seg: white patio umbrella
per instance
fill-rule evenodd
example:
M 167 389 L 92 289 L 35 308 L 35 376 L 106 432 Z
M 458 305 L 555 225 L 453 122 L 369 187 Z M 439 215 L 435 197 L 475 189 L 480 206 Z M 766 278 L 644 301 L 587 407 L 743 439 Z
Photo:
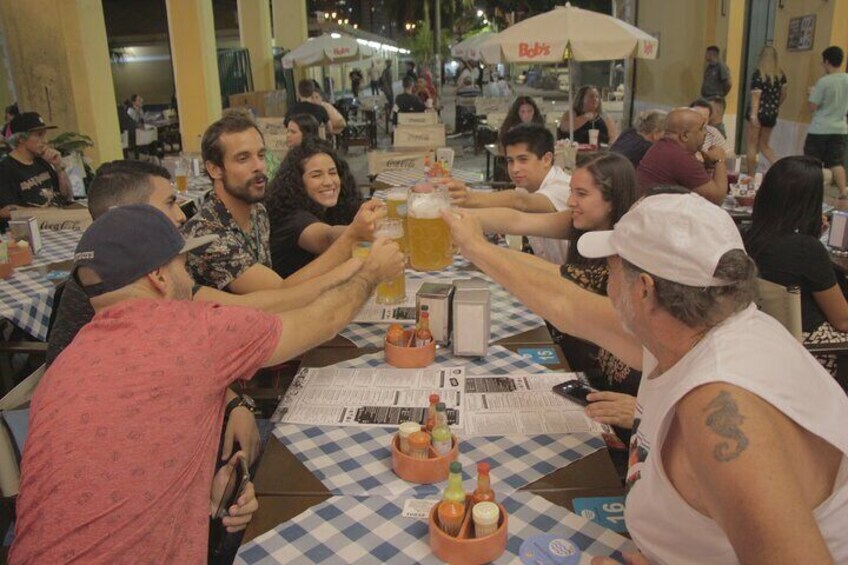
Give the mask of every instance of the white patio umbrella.
M 568 3 L 548 12 L 526 19 L 483 41 L 478 48 L 485 61 L 494 60 L 529 63 L 558 63 L 564 61 L 596 61 L 622 59 L 631 57 L 647 59 L 657 58 L 658 40 L 640 29 L 610 15 L 573 7 Z M 573 139 L 573 108 L 571 113 L 570 139 Z M 573 98 L 573 82 L 569 94 L 570 108 Z
M 373 56 L 373 50 L 369 47 L 358 42 L 354 38 L 337 34 L 324 34 L 315 38 L 311 38 L 284 56 L 282 62 L 284 68 L 289 69 L 296 67 L 321 66 L 329 64 L 338 64 L 361 60 Z
M 497 35 L 493 32 L 482 32 L 467 38 L 453 46 L 450 53 L 453 57 L 465 60 L 473 60 L 477 61 L 481 60 L 481 55 L 479 51 L 479 45 L 495 35 Z M 500 60 L 493 60 L 487 60 L 488 63 L 493 64 L 500 62 Z

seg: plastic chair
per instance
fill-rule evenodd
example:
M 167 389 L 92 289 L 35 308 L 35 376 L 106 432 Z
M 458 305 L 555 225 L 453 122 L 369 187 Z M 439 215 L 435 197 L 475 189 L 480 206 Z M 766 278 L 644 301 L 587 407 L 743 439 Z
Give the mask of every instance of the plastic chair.
M 786 287 L 757 277 L 756 282 L 756 289 L 757 295 L 756 304 L 762 311 L 778 320 L 799 342 L 803 343 L 800 287 Z M 837 369 L 836 380 L 843 389 L 848 393 L 848 341 L 839 343 L 804 344 L 805 348 L 812 354 L 832 354 L 837 356 Z
M 0 491 L 4 497 L 13 497 L 18 494 L 20 481 L 20 460 L 28 430 L 29 412 L 28 405 L 35 389 L 46 371 L 46 366 L 42 364 L 39 368 L 3 397 L 0 401 L 0 418 L 3 424 L 0 428 Z
M 799 342 L 803 342 L 802 329 L 801 302 L 800 288 L 796 286 L 786 287 L 761 278 L 756 278 L 756 303 L 759 309 L 779 321 Z

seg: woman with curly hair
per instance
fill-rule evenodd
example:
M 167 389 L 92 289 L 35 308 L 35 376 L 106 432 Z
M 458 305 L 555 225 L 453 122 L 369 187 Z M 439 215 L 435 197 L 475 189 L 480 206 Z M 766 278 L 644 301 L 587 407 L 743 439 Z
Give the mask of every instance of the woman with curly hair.
M 330 247 L 356 215 L 362 201 L 354 178 L 346 161 L 337 154 L 328 143 L 314 139 L 307 139 L 289 152 L 269 187 L 265 203 L 269 214 L 271 229 L 270 243 L 273 269 L 284 278 L 307 264 Z

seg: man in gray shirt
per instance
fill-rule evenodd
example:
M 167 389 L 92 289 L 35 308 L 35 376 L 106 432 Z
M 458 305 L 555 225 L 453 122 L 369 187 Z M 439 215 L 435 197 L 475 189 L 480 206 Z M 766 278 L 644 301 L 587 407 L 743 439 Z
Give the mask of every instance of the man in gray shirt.
M 715 96 L 719 96 L 723 97 L 728 94 L 732 86 L 729 68 L 720 59 L 720 51 L 719 47 L 714 45 L 707 47 L 705 56 L 706 62 L 701 90 L 701 97 L 708 99 Z

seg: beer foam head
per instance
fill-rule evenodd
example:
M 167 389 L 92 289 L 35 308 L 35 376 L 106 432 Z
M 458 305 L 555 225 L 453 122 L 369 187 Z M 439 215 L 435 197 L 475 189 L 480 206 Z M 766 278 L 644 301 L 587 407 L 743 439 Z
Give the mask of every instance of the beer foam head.
M 387 199 L 395 201 L 406 201 L 408 198 L 408 189 L 404 188 L 394 188 L 389 190 L 387 194 Z
M 408 206 L 408 215 L 420 219 L 436 219 L 441 217 L 441 210 L 449 208 L 448 202 L 441 198 L 424 198 L 413 200 Z

